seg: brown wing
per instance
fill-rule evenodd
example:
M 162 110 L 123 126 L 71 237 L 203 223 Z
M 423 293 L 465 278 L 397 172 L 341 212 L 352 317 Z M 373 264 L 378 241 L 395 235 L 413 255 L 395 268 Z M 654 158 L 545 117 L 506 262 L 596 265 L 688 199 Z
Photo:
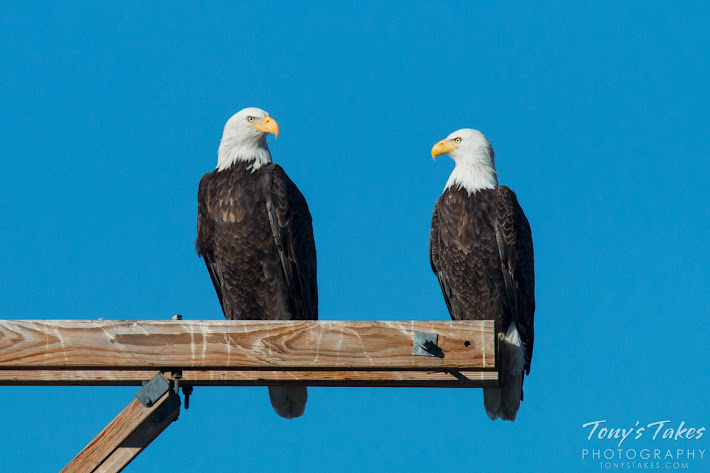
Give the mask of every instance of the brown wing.
M 198 236 L 195 243 L 195 247 L 198 255 L 203 258 L 223 310 L 226 314 L 226 311 L 223 300 L 224 284 L 224 278 L 222 268 L 218 259 L 216 259 L 212 250 L 213 246 L 212 238 L 214 231 L 214 222 L 209 216 L 207 205 L 207 198 L 206 194 L 207 182 L 211 174 L 205 174 L 200 181 L 198 192 L 198 209 L 197 232 Z
M 439 233 L 439 209 L 441 198 L 436 203 L 432 217 L 429 246 L 430 254 L 430 263 L 433 271 L 437 277 L 439 283 L 448 309 L 450 314 L 454 314 L 453 313 L 450 301 L 451 295 L 451 288 L 445 275 L 441 270 L 440 248 Z
M 526 372 L 529 374 L 534 342 L 535 282 L 534 271 L 534 256 L 532 236 L 529 223 L 517 200 L 515 193 L 506 186 L 497 186 L 496 210 L 497 218 L 496 231 L 507 295 L 511 309 L 511 313 L 526 353 Z
M 317 267 L 316 252 L 312 227 L 312 219 L 305 198 L 281 167 L 275 164 L 270 164 L 271 189 L 267 194 L 267 207 L 272 233 L 278 249 L 292 307 L 292 318 L 299 320 L 316 320 L 318 316 Z

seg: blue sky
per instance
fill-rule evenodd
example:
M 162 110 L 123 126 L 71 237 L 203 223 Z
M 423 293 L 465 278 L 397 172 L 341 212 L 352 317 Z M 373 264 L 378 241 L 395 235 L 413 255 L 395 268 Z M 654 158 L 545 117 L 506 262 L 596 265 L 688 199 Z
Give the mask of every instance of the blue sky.
M 272 413 L 265 388 L 196 388 L 189 409 L 125 471 L 138 472 L 180 468 L 190 471 L 527 471 L 532 472 L 607 471 L 599 461 L 582 458 L 582 450 L 615 448 L 615 441 L 590 439 L 583 423 L 604 419 L 611 426 L 628 427 L 666 420 L 692 427 L 710 427 L 707 360 L 710 212 L 708 133 L 709 8 L 705 2 L 404 2 L 211 2 L 211 4 L 118 2 L 0 4 L 0 216 L 0 318 L 167 319 L 176 312 L 191 320 L 223 318 L 207 272 L 194 252 L 197 183 L 213 167 L 224 122 L 243 106 L 259 106 L 277 118 L 282 132 L 271 153 L 303 191 L 313 215 L 318 257 L 321 318 L 338 320 L 447 319 L 448 313 L 428 260 L 428 234 L 432 209 L 454 164 L 448 159 L 430 160 L 431 146 L 454 130 L 469 126 L 485 132 L 495 148 L 500 182 L 514 189 L 532 225 L 536 254 L 537 298 L 535 355 L 516 423 L 491 422 L 485 415 L 480 390 L 311 388 L 305 417 L 288 423 Z M 132 398 L 136 388 L 1 387 L 0 472 L 58 471 Z M 706 436 L 698 440 L 626 439 L 627 449 L 710 449 Z M 687 471 L 708 471 L 710 461 L 696 453 Z

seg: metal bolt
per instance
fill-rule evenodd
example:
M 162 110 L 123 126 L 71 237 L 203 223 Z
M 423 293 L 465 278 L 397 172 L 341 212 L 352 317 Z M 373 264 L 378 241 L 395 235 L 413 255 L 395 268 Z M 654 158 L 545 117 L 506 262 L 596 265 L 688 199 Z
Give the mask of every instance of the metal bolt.
M 179 381 L 181 377 L 181 374 L 179 373 L 174 373 L 173 376 L 173 380 L 174 390 L 175 394 L 179 394 Z
M 193 386 L 189 385 L 183 385 L 182 387 L 183 393 L 185 397 L 185 410 L 189 409 L 189 405 L 190 395 L 191 395 L 193 390 Z

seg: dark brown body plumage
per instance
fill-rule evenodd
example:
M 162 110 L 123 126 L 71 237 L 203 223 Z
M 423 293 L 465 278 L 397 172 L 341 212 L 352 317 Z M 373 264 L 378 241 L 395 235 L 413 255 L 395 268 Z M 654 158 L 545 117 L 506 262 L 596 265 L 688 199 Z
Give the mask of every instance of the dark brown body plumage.
M 237 162 L 228 169 L 205 174 L 201 180 L 198 193 L 198 235 L 196 246 L 199 255 L 203 257 L 227 319 L 254 320 L 315 320 L 318 316 L 316 253 L 310 213 L 305 198 L 279 165 L 271 163 L 251 172 L 251 163 Z
M 252 172 L 252 162 L 236 162 L 230 168 L 205 174 L 200 182 L 198 194 L 198 213 L 196 249 L 205 262 L 226 318 L 232 320 L 314 320 L 318 318 L 317 274 L 316 256 L 311 217 L 305 198 L 279 165 L 269 163 Z M 297 417 L 303 414 L 307 401 L 307 388 L 302 386 L 269 386 L 269 395 L 273 407 L 280 416 L 287 418 Z
M 455 320 L 495 320 L 497 329 L 505 335 L 511 323 L 515 324 L 523 346 L 525 358 L 524 369 L 529 374 L 533 350 L 535 301 L 534 292 L 534 263 L 532 237 L 530 227 L 513 191 L 503 185 L 490 189 L 481 190 L 470 194 L 463 188 L 453 187 L 446 189 L 437 202 L 433 213 L 430 237 L 430 250 L 431 266 L 438 279 L 451 316 Z M 505 373 L 501 374 L 502 388 L 505 381 Z

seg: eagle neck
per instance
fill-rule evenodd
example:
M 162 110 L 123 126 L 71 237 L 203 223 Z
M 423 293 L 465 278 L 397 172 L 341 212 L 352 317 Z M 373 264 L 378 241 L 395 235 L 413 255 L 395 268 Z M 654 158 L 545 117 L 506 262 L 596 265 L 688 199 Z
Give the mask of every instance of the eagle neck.
M 469 161 L 463 162 L 457 161 L 455 167 L 446 183 L 445 190 L 451 188 L 461 188 L 466 190 L 470 195 L 482 190 L 495 188 L 498 184 L 497 177 L 497 173 L 493 164 L 485 161 Z
M 218 163 L 216 169 L 221 171 L 229 168 L 238 162 L 244 162 L 249 163 L 248 169 L 253 172 L 260 168 L 264 165 L 272 162 L 271 154 L 266 141 L 266 137 L 262 136 L 257 140 L 241 140 L 229 138 L 223 138 L 220 144 L 218 155 Z

